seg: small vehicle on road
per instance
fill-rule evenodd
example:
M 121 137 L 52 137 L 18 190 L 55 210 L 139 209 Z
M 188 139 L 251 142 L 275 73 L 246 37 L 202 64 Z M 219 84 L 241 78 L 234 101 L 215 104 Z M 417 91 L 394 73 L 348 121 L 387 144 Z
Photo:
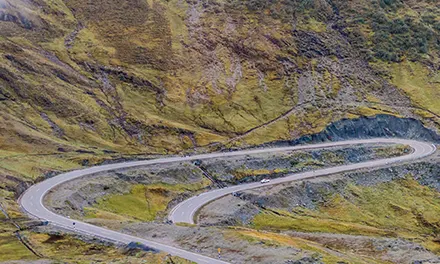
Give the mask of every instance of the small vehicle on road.
M 270 182 L 270 179 L 264 178 L 266 179 L 263 179 L 259 182 L 263 184 L 266 183 Z

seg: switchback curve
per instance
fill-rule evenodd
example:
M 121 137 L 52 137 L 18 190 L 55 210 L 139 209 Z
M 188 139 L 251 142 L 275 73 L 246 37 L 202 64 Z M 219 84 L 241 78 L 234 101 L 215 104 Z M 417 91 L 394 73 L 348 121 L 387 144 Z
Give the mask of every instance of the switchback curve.
M 48 221 L 53 224 L 79 233 L 98 237 L 118 243 L 127 244 L 131 242 L 138 242 L 161 251 L 199 263 L 225 264 L 226 262 L 167 245 L 133 236 L 64 217 L 56 214 L 45 207 L 43 201 L 46 194 L 52 189 L 61 184 L 72 180 L 102 172 L 125 168 L 156 164 L 160 164 L 196 160 L 264 153 L 323 148 L 364 144 L 390 143 L 410 145 L 414 151 L 408 155 L 329 168 L 314 171 L 295 174 L 273 180 L 264 186 L 302 179 L 323 176 L 335 173 L 365 168 L 383 166 L 393 163 L 414 160 L 431 155 L 436 149 L 434 145 L 426 142 L 402 139 L 384 138 L 355 140 L 306 145 L 272 148 L 254 149 L 230 152 L 204 154 L 187 157 L 172 157 L 149 160 L 128 162 L 97 166 L 89 168 L 63 173 L 32 186 L 20 197 L 19 202 L 24 211 L 34 217 Z M 194 223 L 194 213 L 207 203 L 233 192 L 261 187 L 261 183 L 250 183 L 211 191 L 191 198 L 177 205 L 169 214 L 169 219 L 176 222 Z

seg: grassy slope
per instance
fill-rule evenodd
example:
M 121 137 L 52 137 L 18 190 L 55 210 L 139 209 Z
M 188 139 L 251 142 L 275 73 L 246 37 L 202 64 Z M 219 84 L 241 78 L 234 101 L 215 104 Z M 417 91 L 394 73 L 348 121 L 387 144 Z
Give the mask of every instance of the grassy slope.
M 391 70 L 393 77 L 393 82 L 396 86 L 400 87 L 408 94 L 412 97 L 415 104 L 422 109 L 425 109 L 431 112 L 431 117 L 435 115 L 438 116 L 440 113 L 440 105 L 438 102 L 438 98 L 440 98 L 440 80 L 437 80 L 435 75 L 426 68 L 416 63 L 406 62 L 404 63 L 392 65 Z
M 91 244 L 74 238 L 67 235 L 57 235 L 26 233 L 28 239 L 35 247 L 38 252 L 47 258 L 53 259 L 57 261 L 71 263 L 89 263 L 93 262 L 116 263 L 164 263 L 162 264 L 175 263 L 184 264 L 192 262 L 173 256 L 171 261 L 165 252 L 157 254 L 144 252 L 140 251 L 129 254 L 124 253 L 122 249 L 117 249 L 112 246 L 108 246 L 97 244 Z
M 302 38 L 291 34 L 292 26 L 286 22 L 286 14 L 272 6 L 267 7 L 271 14 L 254 12 L 250 4 L 235 6 L 244 12 L 234 11 L 235 2 L 211 4 L 204 7 L 175 1 L 136 2 L 120 8 L 113 0 L 87 5 L 81 0 L 57 1 L 39 1 L 43 9 L 31 11 L 32 5 L 19 1 L 21 8 L 6 6 L 5 11 L 14 14 L 20 13 L 32 22 L 33 31 L 25 30 L 22 23 L 2 22 L 2 27 L 7 29 L 0 38 L 2 92 L 0 145 L 4 156 L 0 166 L 12 174 L 28 177 L 29 173 L 5 166 L 17 162 L 7 158 L 16 154 L 57 153 L 60 147 L 70 152 L 79 149 L 93 150 L 98 155 L 104 148 L 126 153 L 151 152 L 164 153 L 226 140 L 269 122 L 269 126 L 264 126 L 243 137 L 240 143 L 255 144 L 317 132 L 330 122 L 341 118 L 382 113 L 398 115 L 403 111 L 392 107 L 400 95 L 387 86 L 388 91 L 381 91 L 380 86 L 387 78 L 365 75 L 337 70 L 339 63 L 355 63 L 336 56 L 352 57 L 359 44 L 374 52 L 374 36 L 386 29 L 376 29 L 377 19 L 372 18 L 368 8 L 361 13 L 362 23 L 352 17 L 350 10 L 360 8 L 364 3 L 359 0 L 347 5 L 336 3 L 346 22 L 346 30 L 351 34 L 361 34 L 363 42 L 353 36 L 352 47 L 338 53 L 331 50 L 343 40 L 337 37 L 340 33 L 325 25 L 332 16 L 328 6 L 306 6 L 304 10 L 295 10 L 298 22 L 295 27 L 298 32 L 310 34 L 325 43 L 323 48 L 312 46 L 312 51 L 331 54 L 323 56 L 305 54 L 301 47 Z M 399 67 L 400 63 L 383 66 L 391 71 L 393 78 L 391 82 L 406 92 L 417 107 L 413 112 L 425 119 L 438 121 L 436 77 L 431 75 L 434 66 L 425 63 L 436 56 L 436 50 L 433 44 L 423 58 L 405 67 Z M 438 13 L 435 5 L 412 3 L 406 6 L 380 8 L 388 20 L 409 17 L 419 22 L 429 14 L 436 22 Z M 71 164 L 46 164 L 38 158 L 30 158 L 31 168 L 59 167 L 72 168 Z M 312 97 L 300 98 L 305 86 Z M 290 109 L 294 110 L 284 119 L 276 120 Z M 418 15 L 410 11 L 416 8 L 426 10 Z M 295 70 L 285 67 L 286 59 Z M 311 78 L 304 85 L 300 79 Z M 346 93 L 358 98 L 345 98 Z M 435 22 L 422 22 L 436 26 Z
M 32 254 L 15 236 L 14 233 L 15 229 L 13 225 L 8 223 L 5 223 L 3 218 L 0 218 L 0 248 L 0 261 L 15 260 L 20 260 L 24 259 L 29 260 L 37 259 L 37 257 Z
M 346 251 L 333 251 L 317 243 L 305 239 L 297 238 L 275 233 L 267 232 L 262 232 L 254 230 L 234 230 L 233 235 L 240 235 L 244 239 L 250 242 L 257 243 L 263 243 L 268 246 L 291 246 L 298 249 L 315 252 L 315 256 L 323 262 L 326 263 L 339 263 L 343 262 L 354 263 L 386 263 L 386 262 L 365 256 L 356 255 Z
M 334 195 L 324 204 L 320 205 L 317 210 L 311 210 L 300 208 L 295 209 L 291 212 L 280 211 L 278 215 L 271 212 L 262 213 L 256 216 L 253 222 L 253 226 L 258 229 L 295 230 L 313 232 L 322 232 L 381 236 L 402 237 L 416 240 L 421 242 L 428 248 L 437 253 L 440 253 L 440 245 L 434 241 L 439 231 L 440 205 L 438 198 L 438 191 L 422 186 L 413 179 L 404 179 L 369 187 L 349 186 L 343 195 Z
M 185 264 L 190 262 L 177 257 L 172 257 L 172 261 L 168 258 L 166 253 L 157 254 L 141 252 L 125 253 L 123 249 L 118 249 L 112 246 L 108 246 L 99 244 L 88 243 L 68 235 L 54 234 L 36 233 L 28 231 L 20 231 L 21 235 L 28 245 L 30 245 L 37 254 L 41 255 L 43 259 L 49 259 L 56 262 L 69 263 L 89 263 L 93 262 L 116 263 L 176 263 Z M 21 260 L 28 261 L 41 259 L 41 257 L 35 255 L 24 246 L 16 237 L 14 233 L 17 229 L 10 222 L 0 215 L 0 262 L 14 260 Z
M 150 184 L 152 185 L 134 185 L 130 193 L 121 195 L 120 194 L 107 196 L 101 198 L 94 207 L 88 209 L 88 218 L 111 219 L 117 216 L 122 216 L 129 219 L 144 221 L 151 221 L 155 219 L 158 214 L 165 211 L 169 202 L 178 195 L 186 191 L 195 191 L 207 186 L 208 182 L 201 182 L 197 184 L 185 185 Z
M 250 12 L 236 13 L 219 3 L 219 8 L 225 8 L 225 14 L 210 15 L 214 7 L 192 7 L 185 3 L 153 1 L 150 5 L 140 2 L 119 8 L 111 1 L 86 5 L 81 1 L 58 1 L 42 2 L 43 10 L 28 15 L 36 21 L 36 31 L 46 32 L 43 38 L 16 26 L 17 33 L 12 36 L 7 35 L 1 39 L 3 46 L 1 59 L 5 84 L 4 96 L 13 100 L 6 100 L 3 106 L 3 124 L 7 132 L 3 136 L 2 149 L 23 152 L 54 152 L 60 144 L 76 148 L 90 146 L 113 149 L 125 152 L 177 150 L 196 144 L 203 145 L 239 134 L 274 119 L 298 104 L 299 75 L 287 73 L 278 58 L 288 58 L 301 71 L 310 71 L 314 84 L 315 99 L 308 102 L 312 108 L 324 103 L 321 111 L 298 111 L 284 124 L 285 120 L 273 124 L 273 134 L 265 131 L 245 139 L 251 144 L 266 141 L 262 137 L 269 134 L 275 139 L 290 137 L 293 132 L 299 135 L 318 131 L 331 121 L 346 116 L 347 112 L 356 115 L 371 115 L 388 111 L 372 110 L 368 105 L 345 107 L 330 102 L 340 93 L 346 92 L 348 83 L 357 95 L 380 93 L 369 88 L 382 80 L 366 80 L 368 85 L 358 82 L 356 74 L 345 77 L 318 58 L 311 59 L 298 51 L 298 40 L 290 35 L 291 27 L 282 20 Z M 308 16 L 299 20 L 297 29 L 327 40 L 329 48 L 340 40 L 328 37 L 334 33 L 325 27 L 325 18 Z M 43 112 L 63 131 L 63 135 L 54 138 L 50 124 L 39 115 Z M 123 74 L 103 73 L 100 66 L 122 69 Z M 54 54 L 61 60 L 56 60 L 44 53 L 42 48 Z M 211 42 L 213 47 L 200 44 L 201 40 Z M 199 21 L 193 21 L 189 11 L 195 13 Z M 422 88 L 430 99 L 432 92 Z M 187 141 L 190 134 L 196 142 Z M 84 67 L 84 63 L 92 65 L 92 69 Z M 396 83 L 400 88 L 405 88 L 405 84 Z M 73 39 L 66 46 L 65 39 Z M 143 82 L 133 81 L 134 76 Z M 338 63 L 333 53 L 331 59 Z M 360 99 L 359 104 L 369 103 Z M 430 72 L 422 72 L 422 78 Z M 360 26 L 355 23 L 353 31 Z M 371 26 L 366 22 L 363 28 Z M 103 83 L 111 83 L 102 88 Z
M 437 97 L 439 77 L 435 73 L 438 50 L 429 39 L 429 49 L 423 53 L 409 49 L 386 51 L 410 58 L 413 62 L 382 64 L 378 56 L 369 61 L 373 69 L 356 64 L 358 50 L 366 50 L 373 55 L 376 50 L 374 39 L 381 31 L 376 28 L 369 12 L 379 10 L 389 19 L 409 17 L 426 25 L 435 32 L 439 16 L 438 5 L 424 1 L 409 1 L 403 6 L 382 6 L 369 8 L 365 1 L 334 1 L 342 16 L 344 32 L 332 29 L 332 8 L 321 1 L 310 1 L 313 5 L 295 9 L 296 23 L 291 23 L 283 10 L 291 10 L 278 3 L 260 12 L 247 2 L 227 1 L 214 1 L 202 6 L 183 1 L 137 1 L 121 7 L 116 1 L 96 1 L 91 4 L 83 0 L 37 0 L 38 8 L 27 1 L 17 0 L 0 8 L 7 13 L 21 18 L 15 21 L 0 21 L 0 161 L 1 197 L 7 201 L 7 209 L 11 214 L 17 211 L 12 190 L 19 182 L 4 177 L 11 176 L 31 183 L 49 171 L 64 171 L 133 153 L 167 153 L 223 141 L 243 135 L 235 144 L 255 144 L 317 132 L 330 122 L 341 118 L 382 113 L 416 117 L 431 125 L 439 124 Z M 390 72 L 390 76 L 381 76 L 373 71 L 377 64 L 381 65 L 380 72 Z M 320 41 L 325 44 L 312 46 L 312 53 L 303 52 L 304 47 Z M 407 93 L 403 96 L 386 82 L 391 83 Z M 340 70 L 340 64 L 346 64 L 355 71 Z M 277 119 L 289 110 L 293 110 L 284 118 Z M 77 150 L 94 152 L 82 155 Z M 406 105 L 406 95 L 413 101 Z M 306 39 L 309 34 L 318 40 Z M 115 151 L 119 154 L 109 154 L 106 150 Z M 297 32 L 292 35 L 293 24 Z M 252 133 L 245 133 L 256 127 Z M 350 42 L 347 46 L 346 35 Z

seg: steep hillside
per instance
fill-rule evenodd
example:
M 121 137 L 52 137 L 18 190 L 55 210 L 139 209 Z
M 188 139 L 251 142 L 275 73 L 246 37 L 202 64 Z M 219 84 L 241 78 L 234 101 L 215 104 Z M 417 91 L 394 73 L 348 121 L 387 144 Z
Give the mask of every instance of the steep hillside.
M 319 132 L 330 123 L 341 119 L 382 114 L 419 119 L 433 130 L 440 131 L 440 4 L 435 0 L 215 0 L 0 0 L 0 201 L 8 214 L 21 220 L 21 215 L 14 200 L 26 186 L 56 171 L 68 170 L 130 155 L 174 153 L 191 150 L 209 150 L 224 146 L 247 146 L 275 140 L 285 140 Z
M 21 153 L 41 153 L 56 152 L 61 146 L 68 151 L 90 146 L 122 152 L 153 152 L 174 151 L 242 137 L 245 143 L 261 143 L 271 139 L 289 138 L 318 131 L 331 121 L 347 117 L 384 113 L 421 118 L 432 127 L 439 123 L 439 53 L 440 7 L 432 1 L 328 1 L 319 0 L 311 1 L 139 1 L 27 0 L 13 1 L 3 0 L 1 6 L 1 81 L 2 151 Z

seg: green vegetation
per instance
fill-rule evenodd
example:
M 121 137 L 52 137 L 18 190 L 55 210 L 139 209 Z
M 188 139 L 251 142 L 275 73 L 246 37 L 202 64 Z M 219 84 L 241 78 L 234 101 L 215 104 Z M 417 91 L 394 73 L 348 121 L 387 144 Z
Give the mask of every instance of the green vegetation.
M 365 1 L 282 0 L 216 1 L 128 1 L 122 4 L 118 1 L 54 0 L 6 0 L 0 7 L 0 113 L 0 197 L 6 200 L 10 214 L 18 214 L 14 191 L 21 182 L 34 183 L 49 173 L 70 170 L 132 155 L 177 153 L 188 149 L 211 150 L 217 143 L 235 146 L 253 145 L 275 140 L 295 138 L 320 131 L 333 121 L 385 113 L 398 116 L 414 113 L 422 120 L 439 129 L 439 61 L 440 8 L 433 0 L 411 1 L 383 0 Z M 111 212 L 123 212 L 122 208 L 108 208 L 111 211 L 95 208 L 89 212 L 103 218 L 117 216 Z M 135 205 L 142 205 L 141 191 L 123 198 Z M 152 208 L 151 212 L 129 217 L 151 219 L 164 208 Z M 399 108 L 408 96 L 412 102 L 411 110 Z M 157 201 L 167 201 L 168 197 L 158 195 Z M 171 190 L 173 196 L 181 190 Z
M 425 109 L 430 111 L 438 117 L 440 114 L 440 106 L 437 99 L 440 98 L 440 94 L 439 83 L 432 79 L 430 70 L 426 67 L 418 63 L 405 62 L 400 64 L 395 64 L 391 66 L 392 79 L 393 83 L 404 91 L 411 97 L 415 105 L 422 109 Z M 431 116 L 427 118 L 433 118 Z
M 14 260 L 31 261 L 43 258 L 65 263 L 89 263 L 93 262 L 116 263 L 151 263 L 158 263 L 169 264 L 173 263 L 186 264 L 192 262 L 176 257 L 170 257 L 165 253 L 150 253 L 139 251 L 134 254 L 123 249 L 112 246 L 85 242 L 69 235 L 37 233 L 28 231 L 20 231 L 20 235 L 26 242 L 39 256 L 35 255 L 18 240 L 14 233 L 15 227 L 0 217 L 0 262 Z
M 68 235 L 33 233 L 27 233 L 26 237 L 33 245 L 37 245 L 35 248 L 38 252 L 47 258 L 62 262 L 75 263 L 88 263 L 92 262 L 117 263 L 152 263 L 169 264 L 173 263 L 186 264 L 193 263 L 177 257 L 168 257 L 166 253 L 160 253 L 144 252 L 140 251 L 136 252 L 132 252 L 110 246 L 99 244 L 93 244 L 82 241 Z
M 388 61 L 400 61 L 404 55 L 409 56 L 410 59 L 415 59 L 419 57 L 423 54 L 427 54 L 432 48 L 439 49 L 440 47 L 435 41 L 438 36 L 438 32 L 433 31 L 429 22 L 432 21 L 414 21 L 414 18 L 409 17 L 390 19 L 383 13 L 379 12 L 375 12 L 371 14 L 372 23 L 372 27 L 375 33 L 373 39 L 375 56 Z
M 327 250 L 328 246 L 326 247 L 315 242 L 300 238 L 293 237 L 285 235 L 268 232 L 261 232 L 254 230 L 242 230 L 238 229 L 231 232 L 230 236 L 239 235 L 249 242 L 253 243 L 257 243 L 261 244 L 262 242 L 267 246 L 289 246 L 300 249 L 313 252 L 315 256 L 325 263 L 339 263 L 343 262 L 356 263 L 384 263 L 381 261 L 363 256 L 357 256 L 348 252 L 341 252 L 339 249 L 338 254 L 335 254 L 335 251 L 331 251 Z
M 15 231 L 12 225 L 5 223 L 0 223 L 0 261 L 17 260 L 31 260 L 39 258 L 28 250 L 17 238 L 13 232 Z M 4 219 L 0 219 L 1 222 Z
M 330 219 L 320 219 L 320 218 L 307 215 L 304 216 L 302 210 L 298 215 L 283 211 L 276 211 L 272 212 L 264 212 L 256 216 L 253 221 L 252 227 L 257 229 L 284 230 L 293 230 L 307 232 L 319 232 L 340 233 L 347 234 L 370 235 L 382 236 L 387 235 L 394 235 L 394 232 L 379 229 L 365 225 L 353 223 L 348 223 L 337 221 Z
M 380 147 L 374 148 L 375 156 L 378 158 L 386 158 L 391 157 L 400 156 L 404 154 L 407 154 L 411 152 L 411 148 L 407 145 L 398 145 L 396 146 Z
M 259 229 L 293 230 L 315 232 L 323 232 L 381 236 L 395 236 L 419 240 L 427 247 L 435 252 L 440 252 L 440 248 L 435 235 L 439 233 L 440 205 L 437 191 L 421 185 L 411 178 L 407 178 L 377 185 L 370 187 L 364 187 L 352 185 L 348 186 L 343 194 L 335 194 L 326 204 L 321 204 L 317 210 L 312 210 L 304 208 L 296 208 L 291 212 L 280 211 L 264 212 L 255 217 L 252 226 Z
M 341 118 L 384 113 L 399 115 L 399 111 L 392 108 L 366 106 L 361 100 L 351 107 L 352 99 L 344 103 L 331 102 L 341 94 L 354 92 L 360 98 L 372 95 L 383 105 L 400 99 L 382 97 L 377 87 L 384 81 L 376 76 L 367 83 L 355 73 L 338 73 L 329 61 L 338 64 L 340 54 L 334 50 L 334 46 L 341 46 L 337 31 L 328 26 L 335 12 L 339 12 L 348 37 L 356 48 L 381 56 L 384 46 L 395 49 L 399 46 L 403 51 L 392 51 L 389 56 L 414 58 L 423 54 L 436 54 L 435 41 L 439 22 L 437 6 L 424 3 L 404 5 L 393 1 L 373 1 L 372 5 L 359 1 L 351 3 L 313 1 L 211 1 L 200 6 L 184 1 L 155 1 L 127 4 L 121 8 L 113 1 L 98 1 L 92 4 L 84 0 L 58 1 L 42 1 L 38 12 L 23 12 L 35 9 L 32 3 L 20 2 L 21 10 L 6 4 L 5 13 L 22 12 L 29 21 L 5 24 L 13 30 L 14 34 L 4 32 L 0 38 L 1 125 L 0 146 L 3 151 L 13 151 L 19 154 L 56 153 L 60 147 L 73 155 L 79 149 L 111 150 L 123 153 L 168 153 L 224 141 L 246 133 L 236 144 L 255 144 L 318 132 L 330 122 Z M 54 163 L 29 157 L 30 164 L 23 172 L 14 167 L 15 160 L 1 162 L 0 167 L 19 177 L 35 178 L 46 170 L 71 169 L 77 165 Z M 429 80 L 415 89 L 407 87 L 411 78 L 404 83 L 395 84 L 406 91 L 420 107 L 435 111 L 436 92 Z M 303 102 L 300 88 L 309 89 L 311 97 Z M 309 88 L 301 84 L 306 75 L 311 77 Z M 417 70 L 422 79 L 431 73 Z M 215 58 L 212 62 L 205 57 L 211 52 Z M 225 39 L 218 38 L 218 32 L 225 31 Z M 352 50 L 343 50 L 344 56 L 350 56 Z M 286 69 L 287 65 L 296 65 L 297 70 Z M 194 24 L 201 31 L 195 35 Z M 411 10 L 424 10 L 419 15 Z M 294 108 L 284 119 L 280 117 Z M 407 78 L 396 78 L 399 82 Z
M 400 1 L 389 0 L 385 1 L 374 1 L 365 8 L 360 9 L 359 11 L 350 15 L 349 28 L 351 36 L 357 45 L 364 46 L 364 50 L 370 58 L 375 57 L 384 61 L 399 62 L 406 59 L 422 61 L 426 60 L 430 56 L 437 56 L 440 50 L 440 46 L 438 42 L 440 32 L 438 29 L 440 18 L 440 11 L 439 7 L 435 5 L 431 5 L 429 1 L 421 1 L 410 3 L 404 3 Z M 415 12 L 418 9 L 424 9 L 419 13 Z
M 96 208 L 88 208 L 87 213 L 88 211 L 87 217 L 92 218 L 114 219 L 118 219 L 122 216 L 141 221 L 153 221 L 158 215 L 158 214 L 165 211 L 169 202 L 179 194 L 188 191 L 194 192 L 207 186 L 207 182 L 202 182 L 195 184 L 179 184 L 175 185 L 161 184 L 142 185 L 138 184 L 133 186 L 131 192 L 127 194 L 106 196 L 100 199 L 95 207 Z

